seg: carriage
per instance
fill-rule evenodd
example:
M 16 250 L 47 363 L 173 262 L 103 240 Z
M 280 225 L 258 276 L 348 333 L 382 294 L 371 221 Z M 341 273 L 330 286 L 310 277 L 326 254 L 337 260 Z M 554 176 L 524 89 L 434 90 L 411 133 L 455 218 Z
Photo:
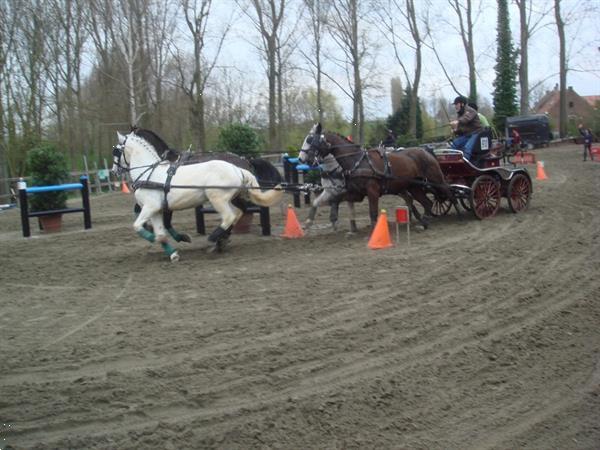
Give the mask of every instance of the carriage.
M 499 210 L 502 198 L 506 198 L 510 211 L 517 213 L 523 211 L 528 207 L 532 192 L 532 181 L 528 171 L 524 168 L 501 166 L 500 162 L 503 156 L 497 154 L 491 146 L 492 140 L 490 134 L 482 133 L 474 150 L 472 161 L 465 159 L 461 150 L 444 148 L 432 150 L 453 193 L 463 208 L 472 212 L 478 220 L 493 217 Z M 433 196 L 433 213 L 438 216 L 447 214 L 451 208 L 452 204 L 449 200 Z

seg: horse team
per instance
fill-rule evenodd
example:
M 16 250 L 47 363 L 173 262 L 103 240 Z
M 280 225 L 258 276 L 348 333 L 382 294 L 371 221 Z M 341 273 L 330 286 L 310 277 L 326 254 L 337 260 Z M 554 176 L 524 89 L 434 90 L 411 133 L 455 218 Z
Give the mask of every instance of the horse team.
M 177 232 L 171 225 L 171 211 L 195 207 L 209 201 L 220 217 L 222 223 L 209 235 L 210 251 L 222 251 L 228 242 L 233 225 L 238 221 L 249 202 L 262 206 L 272 206 L 280 202 L 284 193 L 279 172 L 268 162 L 258 159 L 249 161 L 232 154 L 211 154 L 181 153 L 173 150 L 157 135 L 152 131 L 134 127 L 126 136 L 118 133 L 118 143 L 113 148 L 113 173 L 129 172 L 135 192 L 135 198 L 141 209 L 133 225 L 135 232 L 150 242 L 158 241 L 172 261 L 179 261 L 179 253 L 168 243 L 167 234 L 177 241 L 189 241 L 189 236 Z M 433 201 L 451 201 L 458 210 L 455 199 L 436 158 L 425 150 L 418 148 L 395 152 L 385 152 L 380 149 L 365 150 L 337 134 L 323 131 L 320 124 L 316 124 L 305 138 L 299 156 L 299 161 L 313 164 L 324 163 L 324 191 L 313 203 L 311 214 L 314 219 L 314 208 L 328 201 L 336 208 L 340 201 L 356 202 L 368 198 L 370 219 L 373 227 L 377 219 L 379 197 L 388 194 L 399 195 L 404 199 L 423 226 L 427 227 L 432 214 Z M 422 216 L 414 204 L 415 200 L 423 206 L 425 212 Z M 327 176 L 336 176 L 337 183 L 326 183 Z M 151 222 L 152 232 L 144 226 Z

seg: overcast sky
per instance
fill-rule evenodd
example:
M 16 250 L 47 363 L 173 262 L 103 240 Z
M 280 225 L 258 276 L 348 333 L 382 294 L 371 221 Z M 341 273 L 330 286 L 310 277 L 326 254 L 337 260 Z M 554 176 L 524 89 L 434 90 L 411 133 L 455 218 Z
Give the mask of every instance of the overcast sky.
M 567 81 L 580 95 L 600 95 L 600 0 L 562 0 L 562 12 L 567 24 L 568 57 L 571 69 Z M 456 22 L 454 12 L 449 9 L 448 0 L 430 0 L 429 11 L 436 41 L 447 69 L 458 84 L 463 93 L 468 94 L 468 74 L 464 50 L 458 35 L 451 25 Z M 497 7 L 496 0 L 481 0 L 481 13 L 475 18 L 476 40 L 475 46 L 478 74 L 478 89 L 480 96 L 491 102 L 495 72 Z M 546 24 L 540 27 L 530 39 L 529 52 L 529 73 L 530 87 L 541 81 L 546 88 L 552 88 L 558 81 L 559 44 L 553 11 L 542 22 Z M 244 71 L 248 77 L 257 80 L 255 89 L 266 91 L 267 85 L 263 66 L 257 51 L 248 41 L 258 42 L 258 38 L 247 18 L 242 15 L 237 18 L 221 60 L 233 65 Z M 370 35 L 378 53 L 377 76 L 380 89 L 369 91 L 365 97 L 366 111 L 369 117 L 384 117 L 391 113 L 389 94 L 390 77 L 402 76 L 402 71 L 395 61 L 390 47 L 373 26 Z M 423 58 L 423 75 L 419 94 L 423 101 L 442 96 L 450 99 L 455 96 L 432 52 L 426 49 Z M 330 80 L 325 87 L 335 93 L 345 113 L 351 115 L 351 102 Z M 514 45 L 519 46 L 519 21 L 517 7 L 509 0 Z M 217 3 L 219 21 L 224 21 L 232 11 L 233 0 L 222 0 Z M 295 80 L 297 85 L 311 86 L 311 79 L 298 74 Z M 346 82 L 343 73 L 335 71 L 331 65 L 327 67 L 340 83 Z M 406 51 L 404 60 L 408 67 L 412 68 L 413 53 Z M 548 9 L 554 3 L 549 0 L 535 0 L 539 5 Z M 298 55 L 294 59 L 294 64 L 303 65 L 302 57 Z M 424 0 L 416 0 L 417 7 L 422 8 L 427 4 Z M 291 25 L 291 17 L 298 16 L 291 13 L 286 24 Z M 326 51 L 335 51 L 331 43 Z

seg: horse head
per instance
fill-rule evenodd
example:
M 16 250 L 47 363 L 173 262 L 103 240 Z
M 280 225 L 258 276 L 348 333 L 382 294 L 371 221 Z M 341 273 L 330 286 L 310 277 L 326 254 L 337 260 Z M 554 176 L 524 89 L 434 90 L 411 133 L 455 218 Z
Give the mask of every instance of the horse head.
M 314 125 L 309 133 L 305 138 L 299 153 L 299 161 L 305 164 L 316 165 L 318 162 L 318 158 L 326 155 L 330 146 L 326 140 L 325 136 L 322 132 L 322 127 L 320 123 Z
M 124 135 L 117 131 L 117 137 L 118 141 L 116 145 L 114 145 L 112 150 L 113 160 L 113 165 L 111 170 L 116 176 L 120 176 L 123 171 L 127 170 L 128 166 L 127 158 L 125 157 L 124 152 L 128 135 Z
M 130 164 L 134 148 L 138 148 L 147 149 L 149 158 L 154 161 L 162 161 L 168 156 L 169 148 L 167 144 L 154 132 L 137 127 L 131 127 L 130 133 L 124 135 L 117 131 L 118 144 L 113 147 L 113 163 L 112 172 L 119 176 L 123 172 L 131 169 Z

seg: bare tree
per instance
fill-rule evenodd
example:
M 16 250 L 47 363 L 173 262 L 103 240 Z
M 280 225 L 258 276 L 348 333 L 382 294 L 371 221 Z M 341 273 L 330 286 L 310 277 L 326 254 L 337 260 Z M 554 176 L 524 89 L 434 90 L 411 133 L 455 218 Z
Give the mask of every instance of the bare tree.
M 310 33 L 311 44 L 310 53 L 300 51 L 310 66 L 312 75 L 315 81 L 316 91 L 316 108 L 317 112 L 316 117 L 319 123 L 323 122 L 324 113 L 323 109 L 322 92 L 323 91 L 322 84 L 323 71 L 322 56 L 322 44 L 324 28 L 324 23 L 327 12 L 325 7 L 327 6 L 323 0 L 304 0 L 308 12 L 307 16 L 308 26 Z
M 147 101 L 151 107 L 151 117 L 153 124 L 157 129 L 162 130 L 164 117 L 163 108 L 165 101 L 165 79 L 167 75 L 167 68 L 172 50 L 177 20 L 178 10 L 172 1 L 151 1 L 147 9 L 147 19 L 144 24 L 143 36 L 144 54 L 147 61 L 148 78 L 147 95 Z
M 560 4 L 560 0 L 554 0 L 554 10 L 557 29 L 559 40 L 559 51 L 560 57 L 559 68 L 560 90 L 559 99 L 560 97 L 559 116 L 559 129 L 560 137 L 566 136 L 567 130 L 567 116 L 566 93 L 567 87 L 566 83 L 567 73 L 566 48 L 565 33 L 565 24 L 561 15 Z
M 468 96 L 473 100 L 477 100 L 477 82 L 476 77 L 477 73 L 475 63 L 474 29 L 481 7 L 481 0 L 479 0 L 478 7 L 474 8 L 472 4 L 472 0 L 447 0 L 450 7 L 454 12 L 458 21 L 458 25 L 444 18 L 440 21 L 449 28 L 454 29 L 460 37 L 464 48 L 467 62 L 469 85 L 469 92 Z M 463 94 L 448 71 L 445 64 L 440 55 L 436 41 L 433 37 L 432 29 L 430 24 L 426 24 L 427 34 L 430 38 L 422 43 L 432 50 L 447 80 L 456 94 Z
M 392 47 L 396 61 L 400 66 L 404 74 L 408 89 L 410 93 L 409 128 L 411 135 L 416 136 L 417 112 L 418 93 L 422 70 L 422 42 L 425 37 L 421 35 L 414 0 L 384 0 L 375 3 L 383 28 L 384 35 L 389 41 Z M 404 61 L 402 48 L 409 48 L 414 54 L 414 69 L 411 74 Z M 429 29 L 427 15 L 423 16 L 424 28 L 427 34 Z M 401 16 L 403 20 L 397 20 Z M 427 3 L 424 8 L 427 9 Z M 409 36 L 409 39 L 404 36 Z
M 520 88 L 520 114 L 524 115 L 529 113 L 530 97 L 529 74 L 528 70 L 529 52 L 529 41 L 536 30 L 538 30 L 543 23 L 544 18 L 551 12 L 552 8 L 542 4 L 539 8 L 534 8 L 534 0 L 514 0 L 519 9 L 520 27 L 520 46 L 519 50 L 520 60 L 518 71 Z
M 477 100 L 477 96 L 476 69 L 475 65 L 474 30 L 473 9 L 471 0 L 448 0 L 448 2 L 458 18 L 458 28 L 465 52 L 466 56 L 469 74 L 469 97 L 475 101 Z
M 72 167 L 76 166 L 77 153 L 84 147 L 87 153 L 88 146 L 83 144 L 83 128 L 81 114 L 83 107 L 83 101 L 81 95 L 82 61 L 85 42 L 87 37 L 84 33 L 83 5 L 79 2 L 71 0 L 53 0 L 47 4 L 46 23 L 51 25 L 45 33 L 46 39 L 47 71 L 50 81 L 54 103 L 47 106 L 53 112 L 56 122 L 56 139 L 70 154 Z
M 196 144 L 201 151 L 205 151 L 206 143 L 205 114 L 205 92 L 209 78 L 215 66 L 224 41 L 231 25 L 227 24 L 221 32 L 216 45 L 216 49 L 211 60 L 206 56 L 207 30 L 213 0 L 180 0 L 188 30 L 192 37 L 193 42 L 192 65 L 191 76 L 186 74 L 184 61 L 179 52 L 176 58 L 180 81 L 179 84 L 190 101 L 192 118 L 192 127 L 196 140 Z
M 126 71 L 126 76 L 127 96 L 129 108 L 129 120 L 132 125 L 136 125 L 139 119 L 138 110 L 137 92 L 139 88 L 137 81 L 136 71 L 138 70 L 137 64 L 139 60 L 141 46 L 140 37 L 136 32 L 136 19 L 139 14 L 144 14 L 145 9 L 143 4 L 143 0 L 117 0 L 117 9 L 112 17 L 116 25 L 112 30 L 114 34 L 114 41 L 124 63 Z
M 0 22 L 0 181 L 0 197 L 9 193 L 9 188 L 7 179 L 9 174 L 7 151 L 9 142 L 8 135 L 6 128 L 7 121 L 5 116 L 7 112 L 4 106 L 6 96 L 5 81 L 8 75 L 7 70 L 7 61 L 9 52 L 11 52 L 14 45 L 14 36 L 16 21 L 13 13 L 14 9 L 8 1 L 2 0 L 0 3 L 0 15 L 3 19 Z
M 269 149 L 273 151 L 278 150 L 280 146 L 280 137 L 277 120 L 279 108 L 278 103 L 278 73 L 281 69 L 278 59 L 281 29 L 287 4 L 286 0 L 249 0 L 253 10 L 253 14 L 250 14 L 245 8 L 245 1 L 241 0 L 237 0 L 239 5 L 250 19 L 261 37 L 261 46 L 258 47 L 266 64 L 266 68 L 268 83 L 268 127 Z
M 366 12 L 359 9 L 361 2 L 357 0 L 330 0 L 330 12 L 327 24 L 331 35 L 337 46 L 342 51 L 343 59 L 337 59 L 331 54 L 330 59 L 338 64 L 347 73 L 348 87 L 344 86 L 334 77 L 328 74 L 325 75 L 340 88 L 353 102 L 352 134 L 358 143 L 364 143 L 365 110 L 363 96 L 365 90 L 369 87 L 367 82 L 371 77 L 374 70 L 371 49 L 376 49 L 376 45 L 368 40 L 367 32 L 362 27 L 367 16 Z
M 18 13 L 14 17 L 16 21 L 15 30 L 15 51 L 10 54 L 11 73 L 8 80 L 7 93 L 10 98 L 12 110 L 16 114 L 15 127 L 20 130 L 23 141 L 34 143 L 41 139 L 44 98 L 46 81 L 43 75 L 45 64 L 44 43 L 43 5 L 41 1 L 17 3 Z

